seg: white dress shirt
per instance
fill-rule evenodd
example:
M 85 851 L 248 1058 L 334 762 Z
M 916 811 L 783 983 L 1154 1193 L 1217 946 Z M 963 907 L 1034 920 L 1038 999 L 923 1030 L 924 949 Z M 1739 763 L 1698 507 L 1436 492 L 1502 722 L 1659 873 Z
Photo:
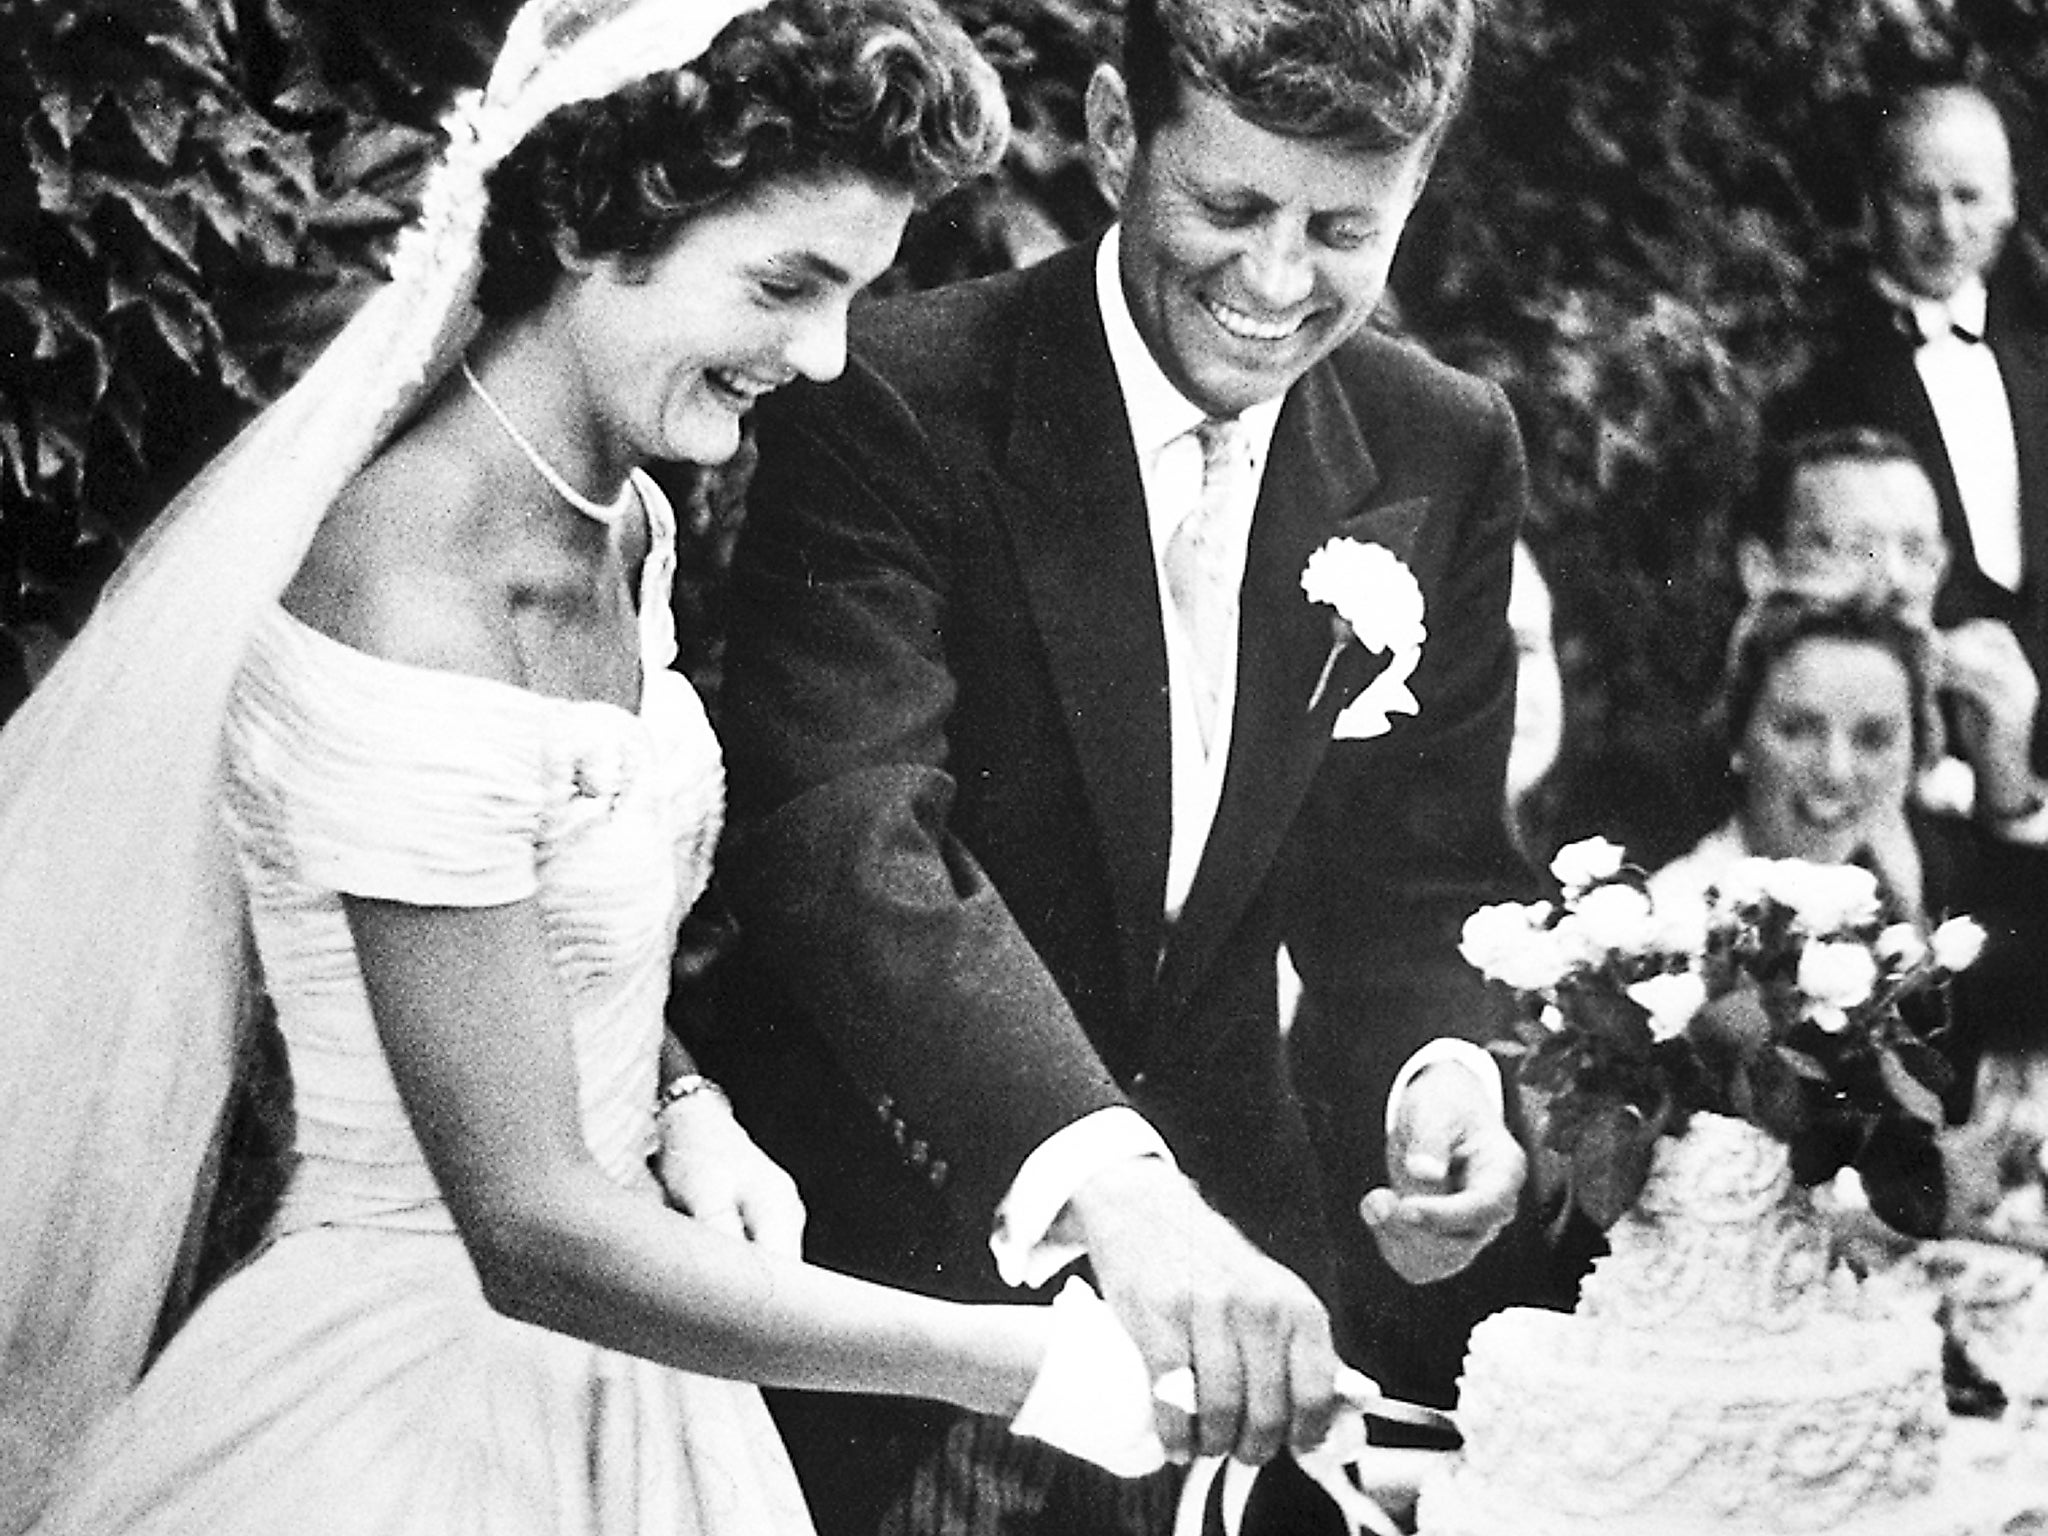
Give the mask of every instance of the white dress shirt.
M 1141 338 L 1126 303 L 1116 269 L 1118 242 L 1114 228 L 1099 248 L 1096 271 L 1097 295 L 1139 465 L 1153 549 L 1157 591 L 1166 593 L 1165 552 L 1182 519 L 1194 511 L 1202 495 L 1202 453 L 1193 432 L 1207 417 L 1166 378 Z M 1162 596 L 1171 718 L 1172 831 L 1164 907 L 1167 918 L 1176 918 L 1190 890 L 1220 802 L 1234 714 L 1239 634 L 1230 628 L 1211 750 L 1202 750 L 1192 683 L 1194 662 L 1188 640 Z M 1250 407 L 1238 418 L 1251 472 L 1238 478 L 1228 549 L 1241 585 L 1254 508 L 1273 433 L 1284 398 Z
M 1971 280 L 1944 301 L 1909 295 L 1883 280 L 1879 284 L 1891 298 L 1909 304 L 1923 339 L 1915 354 L 1915 367 L 1934 413 L 1952 469 L 1979 569 L 2009 590 L 2018 590 L 2023 574 L 2018 458 L 2009 399 L 1995 354 L 1984 339 L 1989 296 L 1981 280 Z M 1970 342 L 1955 333 L 1957 327 L 1979 339 Z

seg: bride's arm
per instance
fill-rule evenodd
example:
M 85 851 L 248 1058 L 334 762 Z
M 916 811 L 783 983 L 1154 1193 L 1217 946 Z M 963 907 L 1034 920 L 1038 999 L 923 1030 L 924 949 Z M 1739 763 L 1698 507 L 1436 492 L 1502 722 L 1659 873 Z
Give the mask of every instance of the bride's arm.
M 540 914 L 532 900 L 490 908 L 431 908 L 349 896 L 346 906 L 374 1016 L 401 1094 L 492 1305 L 509 1316 L 699 1373 L 785 1386 L 933 1397 L 1006 1417 L 1017 1410 L 1034 1377 L 1050 1335 L 1044 1308 L 965 1307 L 869 1284 L 781 1257 L 618 1187 L 595 1164 L 582 1142 L 567 1006 L 546 956 Z

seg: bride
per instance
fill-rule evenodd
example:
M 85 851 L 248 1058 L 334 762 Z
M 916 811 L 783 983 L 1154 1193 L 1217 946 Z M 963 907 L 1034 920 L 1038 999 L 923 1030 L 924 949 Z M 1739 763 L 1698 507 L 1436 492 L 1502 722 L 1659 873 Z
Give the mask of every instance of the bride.
M 752 401 L 786 381 L 838 373 L 848 300 L 889 264 L 913 203 L 993 163 L 1007 123 L 995 75 L 929 0 L 534 0 L 515 19 L 487 90 L 466 100 L 387 285 L 296 386 L 188 489 L 127 566 L 93 622 L 0 740 L 0 954 L 8 1067 L 1 1095 L 0 1530 L 50 1532 L 739 1532 L 808 1530 L 794 1478 L 751 1383 L 926 1396 L 1009 1416 L 1076 1350 L 1072 1310 L 947 1305 L 803 1266 L 797 1196 L 662 1033 L 662 1007 L 677 923 L 704 885 L 723 804 L 718 744 L 672 656 L 673 520 L 643 461 L 729 459 Z M 251 994 L 274 1002 L 296 1089 L 295 1172 L 264 1249 L 209 1296 L 142 1375 L 150 1333 L 191 1214 Z

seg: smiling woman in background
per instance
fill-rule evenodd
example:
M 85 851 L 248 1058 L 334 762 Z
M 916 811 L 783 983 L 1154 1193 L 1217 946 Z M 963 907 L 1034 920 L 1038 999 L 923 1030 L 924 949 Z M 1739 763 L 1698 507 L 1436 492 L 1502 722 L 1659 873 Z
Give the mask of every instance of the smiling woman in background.
M 1948 1104 L 1952 1119 L 1967 1111 L 1975 1063 L 1984 1050 L 2038 1042 L 2048 1021 L 2048 850 L 2004 837 L 1969 817 L 1919 806 L 1911 796 L 1916 774 L 1940 754 L 1940 725 L 1932 679 L 1930 635 L 1879 596 L 1822 597 L 1780 590 L 1749 605 L 1731 640 L 1717 711 L 1727 749 L 1732 812 L 1727 821 L 1654 876 L 1657 888 L 1707 888 L 1745 856 L 1862 864 L 1873 870 L 1894 913 L 1925 928 L 1949 914 L 1967 913 L 1992 936 L 1981 959 L 1954 983 L 1955 1025 L 1941 1043 L 1958 1076 Z

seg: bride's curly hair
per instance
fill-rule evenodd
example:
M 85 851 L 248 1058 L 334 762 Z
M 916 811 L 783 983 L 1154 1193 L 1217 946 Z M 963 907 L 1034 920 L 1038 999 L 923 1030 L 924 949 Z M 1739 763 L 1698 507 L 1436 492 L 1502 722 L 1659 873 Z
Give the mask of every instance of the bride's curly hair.
M 505 319 L 544 303 L 561 272 L 557 241 L 585 256 L 657 257 L 690 219 L 772 179 L 848 170 L 907 191 L 921 204 L 994 167 L 1008 138 L 1008 113 L 998 76 L 935 0 L 775 0 L 730 22 L 707 52 L 684 68 L 649 76 L 601 99 L 564 106 L 545 119 L 490 172 L 477 305 L 485 316 Z

